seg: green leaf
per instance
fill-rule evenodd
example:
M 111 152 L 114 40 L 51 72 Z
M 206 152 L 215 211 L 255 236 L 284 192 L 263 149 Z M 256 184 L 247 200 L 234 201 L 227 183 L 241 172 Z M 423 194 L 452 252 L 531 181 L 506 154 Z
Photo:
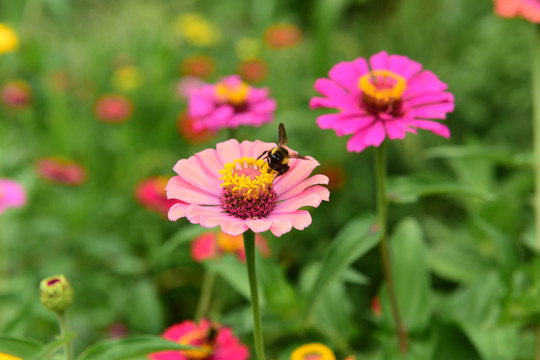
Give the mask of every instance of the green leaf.
M 488 200 L 494 198 L 491 194 L 487 192 L 462 185 L 454 180 L 438 176 L 428 175 L 418 175 L 414 176 L 406 176 L 392 177 L 388 179 L 388 199 L 395 203 L 411 203 L 416 201 L 421 197 L 431 195 L 449 195 L 469 198 L 471 197 L 479 199 Z
M 162 331 L 164 324 L 164 316 L 160 298 L 154 283 L 147 279 L 142 279 L 133 285 L 132 290 L 133 298 L 131 303 L 130 322 L 134 328 L 139 330 L 140 332 L 155 333 Z
M 406 328 L 411 332 L 422 332 L 428 327 L 431 315 L 431 292 L 430 277 L 427 262 L 427 254 L 423 232 L 418 222 L 410 217 L 399 223 L 390 240 L 391 258 L 397 299 L 401 315 Z M 393 328 L 394 324 L 390 311 L 383 311 L 383 319 L 389 328 Z M 384 309 L 390 309 L 387 293 L 383 292 L 381 300 Z
M 330 246 L 323 260 L 321 269 L 312 290 L 308 296 L 308 313 L 312 311 L 319 294 L 324 292 L 327 286 L 337 279 L 349 266 L 379 243 L 380 233 L 375 226 L 375 220 L 374 216 L 367 216 L 349 221 L 341 230 L 337 235 Z
M 285 269 L 277 264 L 273 258 L 263 258 L 257 251 L 256 255 L 257 267 L 257 273 L 260 285 L 261 292 L 263 293 L 269 308 L 275 313 L 286 316 L 286 314 L 296 310 L 298 302 L 295 291 L 287 280 L 285 273 Z
M 2 353 L 22 358 L 23 359 L 28 359 L 32 357 L 36 354 L 43 348 L 43 344 L 32 340 L 25 339 L 1 335 L 0 338 L 0 353 Z
M 194 349 L 194 348 L 166 340 L 158 336 L 153 336 L 147 335 L 114 340 L 104 340 L 86 349 L 76 360 L 131 360 L 135 357 L 142 356 L 155 352 L 170 350 L 179 350 Z
M 69 333 L 62 337 L 60 337 L 42 347 L 40 351 L 28 360 L 39 360 L 48 359 L 52 354 L 58 350 L 67 343 L 75 338 L 75 333 Z
M 533 160 L 531 153 L 521 153 L 517 154 L 506 149 L 502 149 L 499 147 L 477 146 L 458 146 L 442 146 L 433 148 L 426 150 L 426 156 L 429 158 L 445 158 L 449 159 L 470 158 L 480 158 L 489 159 L 497 163 L 515 166 L 532 166 Z
M 205 261 L 203 266 L 209 267 L 223 278 L 232 288 L 249 301 L 251 300 L 250 290 L 249 285 L 246 266 L 235 257 L 229 254 L 227 254 L 217 261 Z M 260 296 L 261 305 L 265 301 L 264 297 Z

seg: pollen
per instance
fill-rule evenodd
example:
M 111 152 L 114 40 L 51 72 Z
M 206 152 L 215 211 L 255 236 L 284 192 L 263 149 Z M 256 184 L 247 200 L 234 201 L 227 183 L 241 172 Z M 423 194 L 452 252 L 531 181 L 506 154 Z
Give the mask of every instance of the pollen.
M 215 92 L 217 97 L 224 102 L 232 105 L 237 106 L 244 104 L 247 100 L 250 90 L 249 85 L 244 82 L 231 83 L 219 82 L 215 87 Z
M 359 78 L 358 86 L 362 91 L 362 95 L 363 107 L 370 113 L 376 115 L 380 113 L 389 113 L 393 115 L 399 115 L 401 108 L 401 102 L 403 94 L 407 88 L 407 81 L 401 76 L 393 72 L 386 70 L 374 70 Z
M 252 157 L 243 157 L 225 165 L 221 172 L 221 186 L 223 190 L 221 199 L 224 209 L 233 216 L 243 219 L 255 219 L 267 216 L 275 206 L 277 196 L 273 189 L 273 181 L 277 172 L 273 171 L 268 172 L 269 168 L 267 162 L 262 159 L 256 160 Z

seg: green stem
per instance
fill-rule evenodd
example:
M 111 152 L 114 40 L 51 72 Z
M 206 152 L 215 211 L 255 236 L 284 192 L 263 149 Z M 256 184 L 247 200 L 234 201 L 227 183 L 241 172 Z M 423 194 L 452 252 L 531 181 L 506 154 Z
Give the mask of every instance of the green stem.
M 203 316 L 208 315 L 208 313 L 213 287 L 214 281 L 215 283 L 216 274 L 214 269 L 206 270 L 203 280 L 201 292 L 199 299 L 198 305 L 196 310 L 195 319 L 198 322 Z
M 0 273 L 0 279 L 6 281 L 6 285 L 9 280 L 10 276 L 9 253 L 9 244 L 6 228 L 5 221 L 0 216 L 0 267 L 1 265 Z
M 375 148 L 375 165 L 376 181 L 377 203 L 378 223 L 381 233 L 381 239 L 380 248 L 382 264 L 386 281 L 393 319 L 395 325 L 398 333 L 399 341 L 399 348 L 401 352 L 406 352 L 408 348 L 408 336 L 407 331 L 402 321 L 397 299 L 392 271 L 387 235 L 387 220 L 388 208 L 386 192 L 386 151 L 385 146 L 386 142 L 383 142 L 379 147 Z
M 259 302 L 259 297 L 257 280 L 255 258 L 255 233 L 248 229 L 243 236 L 248 276 L 250 287 L 252 306 L 254 325 L 254 337 L 255 349 L 258 360 L 265 360 L 262 326 Z
M 535 184 L 534 209 L 535 217 L 536 241 L 535 245 L 537 252 L 540 252 L 540 26 L 536 26 L 536 31 L 533 61 L 532 66 L 532 101 L 533 123 L 533 138 L 534 160 L 534 178 Z
M 60 313 L 55 313 L 57 317 L 60 329 L 61 335 L 63 337 L 69 336 L 67 335 L 71 333 L 70 323 L 67 309 Z M 72 345 L 71 347 L 71 340 L 64 345 L 64 352 L 66 360 L 74 360 Z

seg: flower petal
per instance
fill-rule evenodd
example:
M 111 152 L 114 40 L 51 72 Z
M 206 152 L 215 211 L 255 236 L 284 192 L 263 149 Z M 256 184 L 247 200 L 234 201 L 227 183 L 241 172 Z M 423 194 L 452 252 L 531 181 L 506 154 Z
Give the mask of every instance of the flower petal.
M 443 137 L 448 138 L 450 137 L 450 131 L 447 126 L 443 124 L 436 121 L 424 120 L 416 120 L 410 125 L 423 129 L 428 130 L 434 133 Z
M 181 218 L 186 216 L 186 210 L 189 205 L 190 204 L 182 203 L 176 203 L 169 209 L 168 214 L 168 219 L 172 221 L 175 221 Z
M 220 205 L 221 203 L 219 195 L 209 193 L 202 189 L 192 185 L 179 176 L 174 176 L 169 181 L 165 189 L 166 190 L 168 199 L 177 199 L 190 204 L 209 205 Z
M 399 55 L 391 55 L 389 58 L 388 69 L 393 72 L 398 74 L 403 77 L 408 81 L 417 74 L 422 68 L 421 64 L 409 59 L 405 56 Z
M 285 233 L 291 231 L 292 227 L 292 221 L 288 214 L 275 214 L 268 216 L 268 219 L 272 221 L 272 225 L 270 226 L 270 230 L 274 236 L 279 237 Z
M 289 215 L 290 216 L 292 220 L 292 226 L 298 230 L 302 230 L 309 226 L 311 224 L 312 220 L 311 216 L 309 212 L 305 210 L 299 210 Z
M 221 193 L 217 175 L 213 172 L 205 171 L 205 167 L 200 163 L 199 158 L 195 156 L 188 159 L 180 159 L 172 169 L 186 182 L 196 188 L 204 189 L 205 191 L 213 194 L 219 196 Z
M 317 185 L 309 188 L 300 194 L 296 196 L 277 203 L 273 211 L 273 212 L 278 213 L 292 212 L 297 210 L 302 207 L 307 206 L 318 207 L 323 200 L 328 201 L 329 199 L 329 192 L 327 188 Z
M 331 69 L 329 73 L 329 77 L 342 87 L 346 89 L 351 93 L 355 93 L 359 92 L 358 83 L 360 77 L 360 73 L 355 65 L 351 62 L 340 62 Z
M 440 92 L 444 91 L 448 88 L 447 84 L 440 81 L 436 75 L 430 71 L 424 70 L 410 80 L 407 85 L 407 88 L 403 94 L 404 99 L 408 99 L 423 93 L 427 93 Z
M 300 182 L 307 178 L 311 173 L 319 164 L 316 160 L 308 159 L 304 160 L 298 159 L 291 159 L 290 164 L 290 170 L 283 175 L 277 177 L 274 181 L 274 189 L 278 196 L 282 193 L 293 187 Z
M 329 178 L 325 175 L 321 174 L 317 174 L 312 176 L 290 188 L 282 193 L 278 194 L 278 201 L 283 199 L 287 199 L 295 196 L 299 194 L 307 188 L 314 185 L 322 184 L 327 185 L 329 182 Z
M 315 90 L 316 90 L 323 95 L 332 100 L 336 108 L 343 109 L 354 110 L 358 108 L 358 106 L 354 100 L 354 97 L 339 86 L 333 81 L 329 79 L 325 78 L 321 78 L 316 81 L 314 86 Z
M 382 51 L 378 53 L 371 56 L 369 62 L 372 70 L 387 69 L 389 68 L 389 59 L 388 54 L 386 51 Z
M 218 156 L 221 162 L 224 164 L 230 163 L 237 159 L 240 159 L 242 156 L 241 152 L 240 145 L 236 139 L 231 139 L 222 143 L 218 143 L 216 147 Z
M 224 233 L 235 236 L 244 233 L 248 228 L 248 227 L 243 220 L 230 217 L 231 218 L 222 218 L 221 224 L 221 228 Z
M 376 121 L 371 127 L 367 129 L 365 136 L 364 143 L 368 145 L 378 146 L 384 141 L 385 137 L 385 131 L 384 127 L 381 122 L 382 121 Z
M 257 233 L 264 232 L 268 230 L 272 224 L 271 220 L 265 219 L 247 219 L 246 218 L 245 223 L 253 232 Z

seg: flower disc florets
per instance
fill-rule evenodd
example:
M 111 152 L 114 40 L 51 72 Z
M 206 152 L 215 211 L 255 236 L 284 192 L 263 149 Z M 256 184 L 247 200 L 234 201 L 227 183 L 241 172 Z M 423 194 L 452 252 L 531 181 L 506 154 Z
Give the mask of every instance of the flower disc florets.
M 273 188 L 272 184 L 275 177 L 275 171 L 268 173 L 268 164 L 262 159 L 256 160 L 253 158 L 244 157 L 224 165 L 224 169 L 220 171 L 223 191 L 221 199 L 225 210 L 232 215 L 241 219 L 254 219 L 266 217 L 275 206 L 277 196 Z
M 407 84 L 406 80 L 402 76 L 387 70 L 374 70 L 360 77 L 358 85 L 362 93 L 362 100 L 367 112 L 373 115 L 377 115 L 382 112 L 391 114 L 395 116 L 399 116 L 401 111 L 401 99 L 404 91 L 406 90 Z

